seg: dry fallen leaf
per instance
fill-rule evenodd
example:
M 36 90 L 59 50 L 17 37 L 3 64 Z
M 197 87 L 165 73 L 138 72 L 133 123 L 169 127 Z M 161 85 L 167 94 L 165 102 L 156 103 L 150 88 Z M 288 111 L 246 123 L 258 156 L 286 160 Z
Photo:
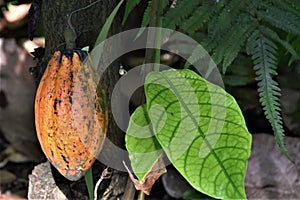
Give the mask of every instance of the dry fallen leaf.
M 7 163 L 8 162 L 21 163 L 31 161 L 28 157 L 17 151 L 11 146 L 8 146 L 6 149 L 1 152 L 0 153 L 0 168 L 4 167 Z
M 126 165 L 124 161 L 123 162 L 123 163 L 129 174 L 130 179 L 131 179 L 135 186 L 136 190 L 140 190 L 144 192 L 145 194 L 149 195 L 153 185 L 160 176 L 166 172 L 166 169 L 163 163 L 162 157 L 159 157 L 155 163 L 152 168 L 147 174 L 143 180 L 139 181 L 135 178 Z

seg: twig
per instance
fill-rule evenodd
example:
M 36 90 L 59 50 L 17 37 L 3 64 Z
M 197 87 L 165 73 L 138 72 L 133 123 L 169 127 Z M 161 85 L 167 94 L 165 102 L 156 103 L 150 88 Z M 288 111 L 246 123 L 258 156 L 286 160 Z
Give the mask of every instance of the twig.
M 123 200 L 133 200 L 135 195 L 136 190 L 134 185 L 130 178 L 131 177 L 128 177 L 124 193 L 122 199 Z
M 97 200 L 97 192 L 99 187 L 101 183 L 104 179 L 107 179 L 111 177 L 111 173 L 107 170 L 109 169 L 108 168 L 104 169 L 101 175 L 101 176 L 97 182 L 95 186 L 94 193 L 94 200 Z
M 138 199 L 136 200 L 145 200 L 145 193 L 142 191 L 140 191 L 138 197 Z

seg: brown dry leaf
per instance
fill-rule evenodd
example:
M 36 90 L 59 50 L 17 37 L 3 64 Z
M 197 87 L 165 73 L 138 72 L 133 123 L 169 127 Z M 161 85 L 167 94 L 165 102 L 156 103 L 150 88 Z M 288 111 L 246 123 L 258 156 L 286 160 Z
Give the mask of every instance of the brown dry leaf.
M 31 161 L 28 157 L 21 153 L 16 151 L 12 146 L 8 146 L 4 151 L 0 152 L 0 168 L 4 167 L 7 163 L 8 161 L 16 163 L 21 163 Z
M 123 162 L 125 167 L 127 170 L 129 174 L 130 179 L 131 179 L 135 186 L 136 190 L 140 190 L 144 192 L 145 194 L 149 195 L 152 188 L 152 187 L 156 181 L 162 174 L 166 173 L 166 169 L 163 162 L 162 157 L 159 157 L 155 163 L 152 168 L 145 177 L 142 181 L 139 181 L 135 178 L 126 165 L 125 162 Z

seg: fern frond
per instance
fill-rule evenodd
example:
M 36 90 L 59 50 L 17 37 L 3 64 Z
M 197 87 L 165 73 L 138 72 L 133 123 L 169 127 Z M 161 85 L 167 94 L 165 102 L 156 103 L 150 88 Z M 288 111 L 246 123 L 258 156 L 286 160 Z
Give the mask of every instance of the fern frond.
M 174 29 L 179 25 L 183 22 L 182 21 L 186 19 L 186 17 L 192 14 L 201 2 L 201 1 L 180 0 L 175 7 L 169 10 L 166 14 L 163 20 L 163 27 L 167 28 Z
M 288 40 L 289 44 L 291 44 L 294 50 L 296 51 L 297 55 L 300 55 L 300 36 L 292 35 L 294 34 L 289 34 L 287 37 L 287 42 Z M 299 57 L 292 56 L 289 61 L 288 65 L 290 66 L 296 59 L 299 59 Z
M 207 54 L 206 48 L 205 50 L 201 45 L 199 45 L 197 46 L 193 49 L 193 51 L 191 55 L 187 60 L 184 66 L 185 69 L 190 67 L 190 66 L 195 64 L 195 63 L 201 59 L 203 59 Z
M 150 15 L 151 11 L 152 0 L 150 0 L 148 3 L 148 5 L 143 15 L 142 24 L 141 22 L 141 27 L 146 27 L 149 23 L 150 19 Z
M 280 111 L 281 110 L 279 100 L 280 93 L 280 89 L 277 82 L 272 79 L 272 75 L 273 76 L 277 74 L 275 70 L 276 69 L 277 61 L 276 57 L 277 49 L 276 44 L 263 35 L 260 30 L 255 30 L 249 38 L 247 44 L 247 50 L 248 54 L 252 55 L 252 59 L 254 64 L 254 69 L 256 72 L 258 84 L 258 90 L 260 98 L 261 103 L 266 117 L 269 121 L 272 127 L 275 134 L 276 141 L 279 146 L 284 154 L 290 159 L 289 155 L 284 143 L 284 133 Z
M 141 25 L 141 27 L 145 27 L 149 25 L 150 18 L 151 16 L 150 17 L 151 12 L 152 0 L 150 0 L 148 3 L 148 5 L 144 13 Z M 169 0 L 162 0 L 162 9 L 163 9 L 169 4 Z
M 230 29 L 232 25 L 239 17 L 239 16 L 246 5 L 246 1 L 235 0 L 231 0 L 218 10 L 215 11 L 216 15 L 216 16 L 212 18 L 208 24 L 208 33 L 211 37 L 215 38 L 215 37 L 220 35 L 220 32 L 225 32 L 225 33 Z
M 213 38 L 209 36 L 203 39 L 201 43 L 205 49 L 209 52 L 213 52 L 212 57 L 214 61 L 218 66 L 223 60 L 223 73 L 225 73 L 227 68 L 233 61 L 237 56 L 243 46 L 244 46 L 245 42 L 249 36 L 254 30 L 257 25 L 257 22 L 247 15 L 245 14 L 239 17 L 235 22 L 235 23 L 231 25 L 229 30 L 224 35 L 216 37 Z M 198 52 L 193 52 L 190 58 L 194 63 L 200 57 L 195 54 Z M 189 64 L 186 63 L 185 67 L 189 67 Z
M 281 39 L 277 33 L 271 29 L 265 26 L 261 26 L 260 30 L 261 30 L 262 33 L 266 36 L 270 38 L 274 41 L 277 42 L 283 46 L 293 57 L 298 58 L 299 56 L 295 49 L 294 49 L 290 43 L 286 41 Z
M 300 35 L 300 16 L 299 14 L 297 15 L 291 12 L 287 12 L 287 11 L 275 6 L 273 6 L 267 5 L 269 6 L 265 8 L 265 11 L 258 11 L 258 14 L 259 18 L 266 22 L 267 22 L 272 25 L 287 32 L 288 32 L 295 34 Z
M 138 37 L 142 34 L 145 29 L 145 27 L 147 27 L 149 25 L 151 12 L 152 0 L 150 0 L 148 3 L 148 5 L 144 12 L 142 21 L 140 29 L 136 37 Z M 169 4 L 169 0 L 162 0 L 162 10 Z
M 141 0 L 127 0 L 126 4 L 125 13 L 123 19 L 122 24 L 124 24 L 128 17 L 128 16 L 135 7 L 139 4 Z
M 194 49 L 191 55 L 188 59 L 184 66 L 185 69 L 189 68 L 191 65 L 195 63 L 201 59 L 202 59 L 203 53 L 202 47 L 205 51 L 209 53 L 210 52 L 217 46 L 217 42 L 208 37 L 204 35 L 202 35 L 202 39 L 201 41 L 197 41 L 202 45 L 200 45 Z
M 290 12 L 296 15 L 299 15 L 300 13 L 300 4 L 298 0 L 275 0 L 274 3 L 275 6 L 279 8 L 286 11 L 286 12 Z
M 225 73 L 227 68 L 233 61 L 237 56 L 239 52 L 244 45 L 247 39 L 257 26 L 257 24 L 256 20 L 251 19 L 248 15 L 244 14 L 245 15 L 240 15 L 240 16 L 236 21 L 226 33 L 226 34 L 221 37 L 218 38 L 218 44 L 214 50 L 213 49 L 214 52 L 212 56 L 216 64 L 220 64 L 223 60 L 223 70 L 222 68 L 223 73 Z
M 203 6 L 201 7 L 200 7 L 194 12 L 192 16 L 184 21 L 183 22 L 182 27 L 187 33 L 192 34 L 196 32 L 196 30 L 200 30 L 203 25 L 203 24 L 207 22 L 212 15 L 213 13 L 213 9 L 208 9 L 207 7 Z
M 202 29 L 203 29 L 205 23 L 206 24 L 218 10 L 222 8 L 215 6 L 213 2 L 211 1 L 207 1 L 209 2 L 203 2 L 203 4 L 198 7 L 189 17 L 182 22 L 181 28 L 186 32 L 190 34 L 192 34 L 196 32 L 197 30 Z
M 253 32 L 257 25 L 257 22 L 253 20 L 248 20 L 244 22 L 243 21 L 242 27 L 241 25 L 239 29 L 233 31 L 230 37 L 226 38 L 225 38 L 227 46 L 223 47 L 227 49 L 226 50 L 223 56 L 223 61 L 222 72 L 225 73 L 227 69 L 227 68 L 234 60 L 238 55 L 245 43 L 245 42 L 252 32 Z M 241 22 L 236 22 L 239 23 Z

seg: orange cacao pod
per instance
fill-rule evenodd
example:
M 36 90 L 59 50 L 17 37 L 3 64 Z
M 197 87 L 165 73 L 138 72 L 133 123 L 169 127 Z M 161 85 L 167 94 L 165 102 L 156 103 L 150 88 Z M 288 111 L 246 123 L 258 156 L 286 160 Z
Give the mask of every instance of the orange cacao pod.
M 49 62 L 47 67 L 38 87 L 35 102 L 35 121 L 38 139 L 45 154 L 48 159 L 59 172 L 68 179 L 74 181 L 80 179 L 92 165 L 102 148 L 106 135 L 108 113 L 106 107 L 106 99 L 103 90 L 98 88 L 95 80 L 93 71 L 86 65 L 82 65 L 80 57 L 76 51 L 64 50 L 66 51 L 56 51 Z

